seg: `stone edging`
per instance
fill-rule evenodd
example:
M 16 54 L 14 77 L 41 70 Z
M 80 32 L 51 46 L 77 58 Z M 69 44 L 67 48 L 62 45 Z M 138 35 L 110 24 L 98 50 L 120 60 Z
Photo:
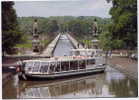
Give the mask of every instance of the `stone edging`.
M 71 42 L 74 46 L 76 48 L 78 48 L 78 41 L 71 36 L 72 35 L 67 34 L 67 36 Z M 84 48 L 82 47 L 84 46 L 80 45 L 80 49 Z
M 43 52 L 41 55 L 42 56 L 46 56 L 51 57 L 56 46 L 61 35 L 60 33 L 47 47 Z

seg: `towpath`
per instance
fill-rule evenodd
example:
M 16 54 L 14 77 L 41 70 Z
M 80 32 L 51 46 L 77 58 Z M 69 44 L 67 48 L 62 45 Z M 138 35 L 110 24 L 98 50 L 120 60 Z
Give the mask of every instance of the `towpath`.
M 108 64 L 109 64 L 113 67 L 123 72 L 129 76 L 130 77 L 134 79 L 138 79 L 138 65 L 137 61 L 129 59 L 130 58 L 120 57 L 111 57 L 113 58 L 108 58 Z

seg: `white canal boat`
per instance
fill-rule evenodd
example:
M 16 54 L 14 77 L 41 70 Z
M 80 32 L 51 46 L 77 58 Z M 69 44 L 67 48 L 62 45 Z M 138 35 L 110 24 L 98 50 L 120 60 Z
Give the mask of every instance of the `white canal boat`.
M 68 56 L 56 57 L 48 58 L 33 60 L 25 60 L 21 62 L 23 63 L 18 65 L 20 66 L 17 67 L 18 74 L 20 79 L 22 79 L 26 80 L 31 78 L 34 79 L 51 79 L 64 77 L 69 76 L 85 74 L 91 74 L 100 72 L 104 72 L 105 68 L 105 61 L 99 50 L 93 49 L 73 49 L 71 52 L 72 56 Z

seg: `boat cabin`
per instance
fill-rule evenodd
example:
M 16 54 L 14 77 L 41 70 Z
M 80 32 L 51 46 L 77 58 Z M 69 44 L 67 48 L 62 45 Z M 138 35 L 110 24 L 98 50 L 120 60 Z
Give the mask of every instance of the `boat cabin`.
M 70 58 L 68 59 L 70 60 L 66 59 L 65 61 L 64 57 L 62 61 L 62 59 L 52 60 L 45 61 L 41 60 L 29 60 L 22 62 L 24 63 L 24 67 L 25 73 L 36 74 L 47 74 L 58 73 L 71 71 L 75 71 L 79 70 L 86 69 L 86 66 L 90 64 L 95 64 L 95 59 L 87 58 L 88 59 L 79 58 L 81 59 L 72 57 Z

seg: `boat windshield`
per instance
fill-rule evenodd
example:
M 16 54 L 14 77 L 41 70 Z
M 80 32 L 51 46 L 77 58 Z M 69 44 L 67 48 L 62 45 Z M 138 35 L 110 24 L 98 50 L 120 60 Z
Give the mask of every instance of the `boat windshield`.
M 30 62 L 26 62 L 25 65 L 25 70 L 32 72 L 39 72 L 44 73 L 48 71 L 49 63 L 48 62 L 34 61 L 28 61 Z
M 32 71 L 32 66 L 33 68 L 34 62 L 32 61 L 28 61 L 26 62 L 25 63 L 25 70 L 28 71 Z

